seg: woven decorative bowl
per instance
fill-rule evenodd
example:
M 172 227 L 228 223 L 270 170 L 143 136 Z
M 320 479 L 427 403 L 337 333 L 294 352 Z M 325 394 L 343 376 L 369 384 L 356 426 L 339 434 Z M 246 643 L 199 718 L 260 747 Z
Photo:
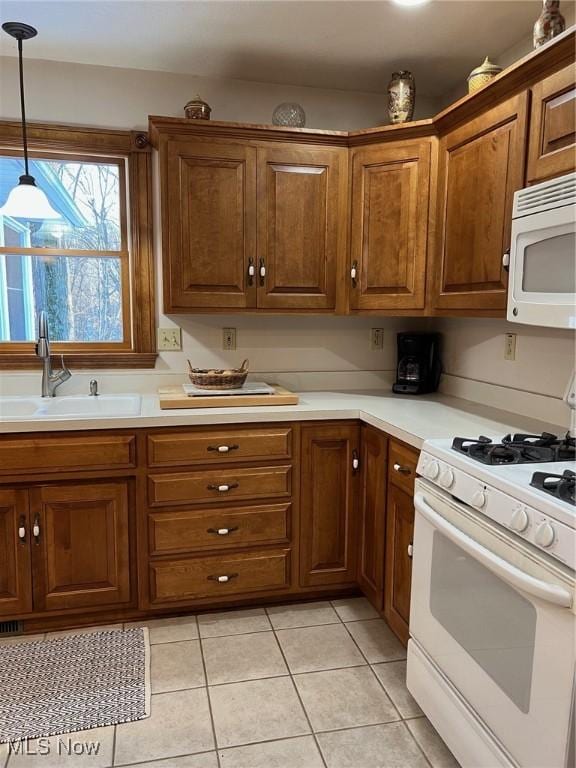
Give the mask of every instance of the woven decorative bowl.
M 199 388 L 206 389 L 232 389 L 241 388 L 244 384 L 247 377 L 249 364 L 249 360 L 244 360 L 240 368 L 234 369 L 205 369 L 193 368 L 189 360 L 189 377 L 192 384 Z

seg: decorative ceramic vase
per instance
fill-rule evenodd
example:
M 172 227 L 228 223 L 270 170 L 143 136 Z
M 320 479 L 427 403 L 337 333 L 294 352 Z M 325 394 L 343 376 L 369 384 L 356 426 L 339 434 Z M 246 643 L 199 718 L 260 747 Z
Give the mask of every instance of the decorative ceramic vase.
M 502 68 L 490 61 L 487 56 L 482 64 L 471 72 L 468 78 L 468 92 L 473 93 L 486 85 L 503 70 Z
M 296 127 L 305 127 L 306 117 L 305 112 L 301 105 L 297 103 L 280 103 L 274 110 L 272 118 L 273 125 Z
M 534 48 L 538 48 L 558 35 L 562 33 L 565 29 L 565 20 L 559 10 L 560 0 L 543 0 L 543 8 L 541 13 L 534 26 L 533 37 L 533 42 Z
M 191 100 L 185 105 L 184 110 L 186 118 L 191 119 L 201 119 L 210 120 L 211 108 L 207 102 L 203 101 L 198 94 L 194 99 Z
M 413 117 L 415 104 L 415 82 L 412 73 L 408 71 L 399 71 L 393 73 L 388 86 L 388 110 L 390 122 L 393 124 L 405 123 L 411 121 Z

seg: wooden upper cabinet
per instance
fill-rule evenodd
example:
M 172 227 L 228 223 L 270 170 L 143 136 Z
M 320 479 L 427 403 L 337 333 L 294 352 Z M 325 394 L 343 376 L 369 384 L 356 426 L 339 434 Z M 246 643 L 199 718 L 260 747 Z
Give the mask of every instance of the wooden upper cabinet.
M 298 147 L 291 145 L 281 145 L 268 148 L 258 148 L 258 174 L 257 178 L 258 200 L 258 307 L 266 309 L 305 310 L 334 310 L 336 305 L 336 268 L 345 259 L 347 205 L 346 184 L 347 150 Z
M 525 145 L 527 118 L 527 93 L 522 93 L 447 133 L 440 140 L 438 189 L 437 242 L 432 277 L 432 305 L 434 309 L 465 311 L 486 310 L 491 311 L 504 310 L 506 305 L 507 276 L 503 266 L 503 255 L 510 247 L 511 217 L 514 192 L 523 186 Z
M 391 143 L 377 148 L 361 148 L 352 150 L 352 196 L 350 272 L 347 278 L 350 282 L 350 305 L 353 310 L 423 309 L 425 302 L 425 276 L 427 244 L 431 141 Z
M 253 308 L 256 304 L 256 278 L 249 274 L 251 266 L 255 271 L 256 249 L 256 148 L 231 142 L 213 143 L 190 139 L 166 140 L 161 150 L 163 254 L 164 272 L 164 311 L 169 312 L 194 310 Z
M 126 603 L 130 598 L 128 486 L 126 482 L 101 483 L 94 481 L 34 487 L 30 489 L 30 516 L 33 524 L 38 526 L 38 534 L 32 541 L 34 568 L 34 604 L 36 610 L 58 610 L 88 608 Z
M 353 467 L 354 460 L 359 460 L 359 427 L 347 424 L 322 424 L 302 427 L 301 466 L 300 534 L 300 585 L 305 586 L 316 586 L 354 583 L 356 579 L 357 504 L 359 471 Z
M 576 74 L 574 66 L 570 65 L 533 86 L 530 125 L 527 182 L 533 183 L 574 171 L 576 167 Z
M 0 489 L 0 616 L 11 618 L 30 611 L 32 607 L 32 595 L 30 553 L 30 531 L 27 494 L 25 490 Z

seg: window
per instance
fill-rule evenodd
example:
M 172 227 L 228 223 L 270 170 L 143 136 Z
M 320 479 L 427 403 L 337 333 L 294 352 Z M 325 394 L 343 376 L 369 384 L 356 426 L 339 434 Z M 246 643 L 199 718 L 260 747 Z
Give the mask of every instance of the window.
M 65 354 L 70 367 L 150 367 L 154 365 L 154 306 L 151 232 L 150 161 L 146 139 L 127 132 L 104 132 L 45 126 L 30 126 L 31 151 L 30 172 L 61 216 L 60 220 L 39 222 L 0 216 L 0 368 L 31 367 L 37 363 L 33 352 L 40 310 L 48 313 L 53 352 Z M 0 122 L 0 206 L 24 170 L 15 124 Z

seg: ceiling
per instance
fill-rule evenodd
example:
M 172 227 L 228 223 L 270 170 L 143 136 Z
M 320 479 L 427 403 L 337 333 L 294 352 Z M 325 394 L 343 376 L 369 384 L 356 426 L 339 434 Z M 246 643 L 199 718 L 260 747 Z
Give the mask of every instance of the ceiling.
M 541 8 L 541 0 L 434 0 L 425 6 L 406 8 L 388 2 L 293 0 L 244 1 L 118 0 L 0 0 L 0 20 L 22 20 L 39 28 L 39 36 L 25 44 L 25 57 L 265 82 L 383 93 L 393 69 L 411 69 L 415 75 L 419 94 L 435 97 L 449 91 L 488 55 L 494 58 L 529 34 Z M 1 34 L 0 54 L 16 55 L 16 42 Z

